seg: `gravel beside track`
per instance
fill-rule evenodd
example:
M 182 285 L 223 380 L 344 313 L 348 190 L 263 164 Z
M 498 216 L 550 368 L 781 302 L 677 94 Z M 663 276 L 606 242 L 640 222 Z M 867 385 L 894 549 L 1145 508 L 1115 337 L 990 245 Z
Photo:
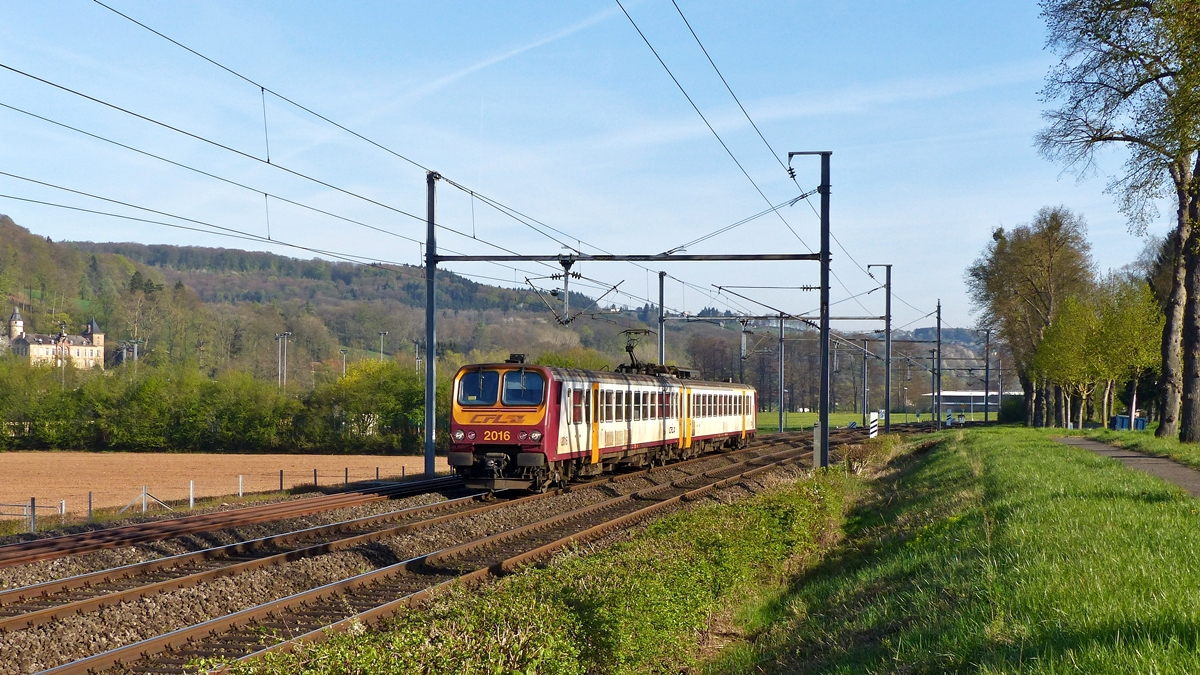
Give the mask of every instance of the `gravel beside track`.
M 26 586 L 202 549 L 373 515 L 377 515 L 410 507 L 443 501 L 448 498 L 439 492 L 424 494 L 316 513 L 305 516 L 187 535 L 160 541 L 35 562 L 0 569 L 0 589 Z
M 730 476 L 750 468 L 733 469 L 733 462 L 784 452 L 787 445 L 804 453 L 808 433 L 764 439 L 745 451 L 707 456 L 688 465 L 659 468 L 650 473 L 574 485 L 569 491 L 441 522 L 385 539 L 171 590 L 0 634 L 0 675 L 25 675 L 244 610 L 415 558 L 514 530 L 528 524 L 648 489 L 655 497 L 627 502 L 616 511 L 626 513 L 717 479 L 699 479 L 701 473 L 728 467 Z M 124 565 L 444 501 L 444 494 L 431 493 L 290 518 L 0 569 L 0 588 L 30 585 Z M 327 609 L 339 604 L 351 613 L 371 607 L 372 595 L 397 597 L 444 579 L 454 570 L 505 558 L 522 545 L 506 535 L 494 544 L 425 567 L 422 572 L 403 575 L 407 580 L 379 582 L 374 591 L 350 591 L 332 604 L 323 600 L 302 614 L 332 616 Z M 791 463 L 775 466 L 716 489 L 692 501 L 669 504 L 654 515 L 716 501 L 730 503 L 777 484 L 794 481 L 808 474 L 803 466 Z M 551 541 L 602 520 L 599 512 L 539 533 L 530 541 Z M 262 623 L 257 636 L 242 640 L 259 641 L 262 630 L 276 631 L 283 639 L 323 625 L 310 616 L 309 625 Z M 628 525 L 579 547 L 586 551 L 627 537 L 629 531 L 641 528 L 645 521 Z M 678 480 L 688 487 L 667 485 Z
M 578 486 L 566 493 L 441 523 L 422 530 L 353 548 L 220 579 L 64 618 L 36 627 L 0 634 L 0 675 L 30 673 L 251 607 L 397 562 L 480 538 L 621 495 L 673 481 L 730 464 L 728 457 L 716 456 L 681 469 L 659 469 L 650 477 L 636 476 L 604 484 Z M 367 515 L 444 499 L 440 495 L 430 494 L 294 519 L 181 538 L 152 544 L 90 554 L 68 564 L 61 560 L 25 565 L 26 578 L 43 581 L 57 571 L 56 579 L 66 574 L 62 568 L 72 563 L 74 573 L 110 566 L 97 559 L 103 556 L 121 556 L 126 563 Z M 58 569 L 35 569 L 59 563 Z

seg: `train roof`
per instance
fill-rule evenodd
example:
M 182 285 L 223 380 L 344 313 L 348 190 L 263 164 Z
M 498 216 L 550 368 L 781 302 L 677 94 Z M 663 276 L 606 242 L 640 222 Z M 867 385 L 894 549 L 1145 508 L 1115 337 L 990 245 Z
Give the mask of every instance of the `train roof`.
M 675 377 L 671 375 L 651 375 L 617 372 L 555 367 L 532 364 L 507 362 L 497 363 L 467 364 L 461 367 L 460 371 L 479 368 L 523 368 L 548 372 L 556 380 L 573 379 L 583 379 L 619 383 L 638 383 L 659 386 L 666 384 L 688 386 L 707 386 L 755 391 L 754 386 L 724 381 L 714 381 Z

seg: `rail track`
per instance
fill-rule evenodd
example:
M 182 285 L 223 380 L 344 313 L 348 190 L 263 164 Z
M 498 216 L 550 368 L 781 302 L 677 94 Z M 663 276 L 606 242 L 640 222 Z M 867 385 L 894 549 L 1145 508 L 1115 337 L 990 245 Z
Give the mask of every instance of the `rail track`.
M 575 490 L 597 489 L 610 483 L 640 478 L 658 484 L 657 476 L 720 465 L 627 494 L 610 496 L 528 524 L 512 527 L 314 588 L 55 667 L 43 672 L 82 674 L 120 666 L 123 671 L 144 673 L 183 673 L 188 662 L 205 657 L 246 658 L 313 639 L 356 623 L 373 623 L 423 599 L 441 585 L 457 580 L 472 582 L 493 574 L 501 574 L 576 541 L 590 540 L 688 500 L 779 466 L 800 463 L 810 435 L 797 433 L 770 436 L 743 450 L 698 458 L 656 469 L 621 474 L 577 486 Z M 272 536 L 0 592 L 0 631 L 19 631 L 49 624 L 57 619 L 257 570 L 413 533 L 447 523 L 562 495 L 562 489 L 543 494 L 487 500 L 472 496 Z M 835 444 L 854 442 L 866 436 L 861 430 L 840 430 Z
M 462 481 L 456 476 L 445 476 L 431 479 L 381 485 L 368 490 L 363 489 L 309 498 L 241 508 L 230 511 L 208 513 L 33 540 L 0 546 L 0 568 L 95 551 L 163 540 L 186 535 L 301 516 L 391 499 L 458 487 Z

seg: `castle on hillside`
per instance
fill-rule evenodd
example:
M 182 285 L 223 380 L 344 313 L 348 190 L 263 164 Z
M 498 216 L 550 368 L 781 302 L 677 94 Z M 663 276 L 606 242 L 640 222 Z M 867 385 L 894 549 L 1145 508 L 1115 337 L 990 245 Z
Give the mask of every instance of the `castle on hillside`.
M 33 365 L 45 364 L 57 367 L 63 365 L 64 360 L 81 369 L 104 368 L 104 335 L 94 318 L 89 322 L 81 335 L 70 335 L 66 333 L 65 323 L 58 334 L 27 334 L 24 329 L 24 321 L 15 307 L 8 321 L 8 334 L 9 348 L 16 355 L 28 358 Z

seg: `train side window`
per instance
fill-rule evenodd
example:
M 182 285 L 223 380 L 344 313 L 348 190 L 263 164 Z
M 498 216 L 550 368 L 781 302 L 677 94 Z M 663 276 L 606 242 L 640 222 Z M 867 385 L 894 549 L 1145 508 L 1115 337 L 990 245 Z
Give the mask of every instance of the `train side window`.
M 649 395 L 647 392 L 643 392 L 641 398 L 641 407 L 642 419 L 645 420 L 649 419 Z
M 730 400 L 728 395 L 722 395 L 723 414 L 727 415 L 731 414 L 730 405 Z
M 593 393 L 589 387 L 585 392 L 584 401 L 584 409 L 583 414 L 585 423 L 591 424 L 593 420 L 592 414 L 593 398 Z
M 619 422 L 624 421 L 624 391 L 617 391 L 615 394 L 615 420 Z
M 613 408 L 614 392 L 609 390 L 606 395 L 606 415 L 607 421 L 612 422 L 614 419 L 614 412 Z
M 625 402 L 624 413 L 626 421 L 633 421 L 633 392 L 627 391 L 625 393 Z
M 573 424 L 579 424 L 583 422 L 583 391 L 576 389 L 571 390 L 572 420 Z

